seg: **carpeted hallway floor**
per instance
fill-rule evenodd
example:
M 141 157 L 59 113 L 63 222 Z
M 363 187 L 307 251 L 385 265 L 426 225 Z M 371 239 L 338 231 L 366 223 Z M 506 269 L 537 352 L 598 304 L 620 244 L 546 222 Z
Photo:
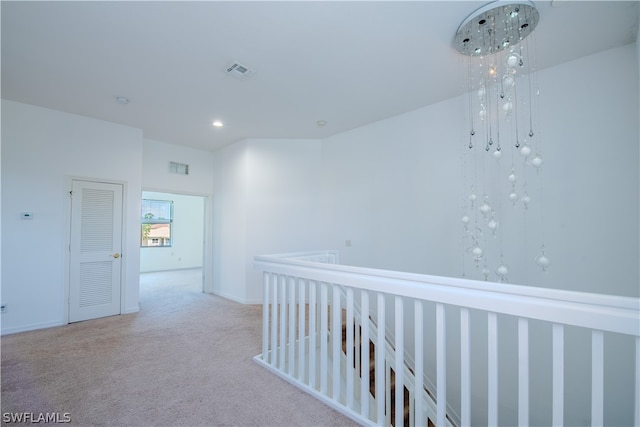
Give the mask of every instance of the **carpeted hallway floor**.
M 139 313 L 92 320 L 59 327 L 1 337 L 1 403 L 4 423 L 6 413 L 29 412 L 35 417 L 42 413 L 69 414 L 71 425 L 152 426 L 337 426 L 356 425 L 352 421 L 255 364 L 251 359 L 261 352 L 261 306 L 242 305 L 222 298 L 200 292 L 199 271 L 184 271 L 171 274 L 142 274 Z

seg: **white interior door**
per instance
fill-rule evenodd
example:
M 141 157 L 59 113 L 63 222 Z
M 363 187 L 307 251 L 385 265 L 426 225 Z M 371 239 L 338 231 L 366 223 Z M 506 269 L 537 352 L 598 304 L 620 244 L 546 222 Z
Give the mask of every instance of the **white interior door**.
M 71 198 L 70 272 L 69 293 L 69 322 L 73 322 L 119 314 L 121 313 L 120 295 L 121 291 L 121 265 L 123 186 L 119 184 L 73 180 Z

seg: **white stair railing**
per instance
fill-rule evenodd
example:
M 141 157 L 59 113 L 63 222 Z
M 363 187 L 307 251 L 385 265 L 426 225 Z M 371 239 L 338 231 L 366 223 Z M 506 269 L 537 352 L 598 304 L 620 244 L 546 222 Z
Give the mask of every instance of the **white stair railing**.
M 263 323 L 263 352 L 253 359 L 361 424 L 403 425 L 404 385 L 408 384 L 412 390 L 422 390 L 426 371 L 425 360 L 435 363 L 435 416 L 426 406 L 430 400 L 411 398 L 411 425 L 427 426 L 427 417 L 439 427 L 452 424 L 471 425 L 472 388 L 471 367 L 477 354 L 472 351 L 472 312 L 486 312 L 487 423 L 491 425 L 499 425 L 499 327 L 499 317 L 508 316 L 517 320 L 517 381 L 518 385 L 517 418 L 519 425 L 529 425 L 531 393 L 530 377 L 536 375 L 530 362 L 529 336 L 530 322 L 544 321 L 551 324 L 552 367 L 551 408 L 550 418 L 553 425 L 564 425 L 565 370 L 565 331 L 567 326 L 588 329 L 591 336 L 591 425 L 604 424 L 605 381 L 604 364 L 605 335 L 609 333 L 623 334 L 635 343 L 634 407 L 628 409 L 636 426 L 640 423 L 640 299 L 484 282 L 338 265 L 338 253 L 334 251 L 316 252 L 255 257 L 255 267 L 263 272 L 264 282 Z M 346 312 L 347 325 L 354 322 L 362 327 L 362 342 L 391 343 L 395 350 L 390 364 L 387 352 L 375 351 L 375 396 L 387 396 L 385 377 L 389 366 L 411 366 L 415 375 L 404 369 L 396 369 L 396 419 L 389 420 L 389 398 L 370 399 L 368 373 L 360 375 L 352 363 L 344 363 L 353 357 L 353 345 L 347 344 L 347 355 L 342 354 L 342 334 L 331 332 L 341 330 L 343 308 Z M 453 332 L 459 341 L 459 414 L 447 405 L 447 338 Z M 433 328 L 435 339 L 435 353 L 433 361 L 424 341 L 425 328 Z M 459 315 L 459 331 L 452 331 L 447 326 L 447 313 Z M 356 314 L 357 306 L 362 313 L 370 313 L 380 327 L 375 328 Z M 357 351 L 362 367 L 369 364 L 368 346 L 362 346 L 362 351 Z M 410 317 L 413 333 L 405 332 L 406 316 Z M 427 319 L 424 308 L 433 306 L 435 313 Z M 392 319 L 384 319 L 393 311 Z M 389 332 L 385 325 L 393 325 Z

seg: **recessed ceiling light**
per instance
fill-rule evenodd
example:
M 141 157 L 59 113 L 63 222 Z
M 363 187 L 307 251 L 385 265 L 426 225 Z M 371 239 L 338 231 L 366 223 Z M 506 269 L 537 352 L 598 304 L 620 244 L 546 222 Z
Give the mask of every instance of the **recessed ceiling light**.
M 223 127 L 224 125 L 221 120 L 216 120 L 212 122 L 212 125 L 215 127 Z
M 126 105 L 130 103 L 130 99 L 126 97 L 122 96 L 116 96 L 116 102 L 121 105 Z
M 328 123 L 327 121 L 323 120 L 318 120 L 316 123 L 317 126 L 319 127 L 323 127 L 327 125 Z

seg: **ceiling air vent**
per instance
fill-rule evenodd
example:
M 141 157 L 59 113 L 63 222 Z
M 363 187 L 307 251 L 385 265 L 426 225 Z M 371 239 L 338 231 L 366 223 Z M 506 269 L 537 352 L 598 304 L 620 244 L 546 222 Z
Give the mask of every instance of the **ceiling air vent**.
M 249 77 L 255 74 L 255 70 L 253 70 L 237 62 L 234 62 L 226 68 L 226 73 L 240 80 L 244 80 Z

